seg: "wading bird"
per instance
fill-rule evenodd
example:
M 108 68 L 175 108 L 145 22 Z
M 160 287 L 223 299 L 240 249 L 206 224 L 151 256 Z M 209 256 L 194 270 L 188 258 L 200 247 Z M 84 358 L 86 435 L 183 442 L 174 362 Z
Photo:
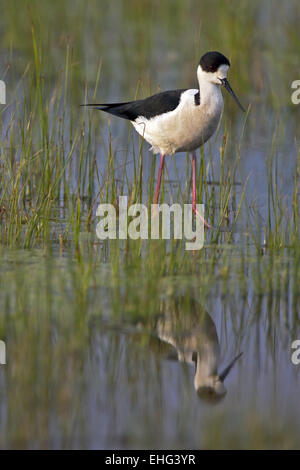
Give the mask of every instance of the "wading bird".
M 218 372 L 221 360 L 220 346 L 215 324 L 209 314 L 195 301 L 184 296 L 178 296 L 163 303 L 161 309 L 163 313 L 158 320 L 156 327 L 157 333 L 160 340 L 171 345 L 174 349 L 174 354 L 169 354 L 169 359 L 177 360 L 182 363 L 194 365 L 195 369 L 194 383 L 194 387 L 199 397 L 205 401 L 212 404 L 219 402 L 225 397 L 227 391 L 224 385 L 224 381 L 236 362 L 241 357 L 242 353 L 238 354 L 222 372 Z
M 130 102 L 103 104 L 86 104 L 82 106 L 90 106 L 125 119 L 130 120 L 137 132 L 148 142 L 152 145 L 151 149 L 155 154 L 160 153 L 160 160 L 154 204 L 158 203 L 161 181 L 164 165 L 164 159 L 166 155 L 172 155 L 178 152 L 192 152 L 192 204 L 193 212 L 198 215 L 207 227 L 210 227 L 197 210 L 196 205 L 196 150 L 209 140 L 217 129 L 223 107 L 223 100 L 221 90 L 222 85 L 231 94 L 241 109 L 245 111 L 229 84 L 227 78 L 230 62 L 223 54 L 212 50 L 201 57 L 197 70 L 199 89 L 180 89 L 162 92 L 144 99 Z

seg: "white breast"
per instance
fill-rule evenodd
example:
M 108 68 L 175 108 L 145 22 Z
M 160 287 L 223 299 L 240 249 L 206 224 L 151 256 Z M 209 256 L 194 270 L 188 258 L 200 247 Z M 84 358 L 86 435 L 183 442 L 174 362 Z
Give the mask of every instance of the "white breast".
M 200 91 L 200 105 L 195 105 L 195 95 L 199 91 L 196 89 L 191 89 L 182 93 L 179 105 L 175 110 L 154 117 L 148 120 L 142 116 L 131 122 L 138 133 L 144 137 L 152 146 L 151 150 L 155 153 L 161 153 L 165 155 L 169 155 L 179 151 L 193 151 L 205 143 L 210 138 L 217 128 L 223 105 L 222 93 L 219 86 L 208 84 L 207 89 Z

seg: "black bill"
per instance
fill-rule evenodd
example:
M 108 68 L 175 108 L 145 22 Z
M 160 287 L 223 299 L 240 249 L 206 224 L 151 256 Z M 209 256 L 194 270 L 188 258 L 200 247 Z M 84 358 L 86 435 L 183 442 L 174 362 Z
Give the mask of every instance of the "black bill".
M 222 372 L 219 376 L 222 382 L 223 382 L 229 373 L 236 362 L 242 355 L 243 354 L 242 352 L 236 356 L 233 360 Z
M 227 79 L 228 78 L 222 78 L 224 79 L 220 79 L 222 83 L 222 84 L 226 89 L 233 97 L 240 108 L 244 113 L 245 111 L 245 110 L 239 101 L 237 97 L 233 91 Z

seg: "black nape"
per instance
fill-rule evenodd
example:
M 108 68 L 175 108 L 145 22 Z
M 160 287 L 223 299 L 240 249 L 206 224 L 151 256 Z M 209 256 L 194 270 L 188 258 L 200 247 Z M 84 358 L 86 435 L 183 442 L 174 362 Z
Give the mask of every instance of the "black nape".
M 198 106 L 200 105 L 200 93 L 199 91 L 195 94 L 194 99 L 195 105 Z

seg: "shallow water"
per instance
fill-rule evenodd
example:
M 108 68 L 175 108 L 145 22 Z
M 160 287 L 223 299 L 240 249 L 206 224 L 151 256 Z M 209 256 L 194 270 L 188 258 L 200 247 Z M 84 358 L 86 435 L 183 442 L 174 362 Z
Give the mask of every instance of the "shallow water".
M 38 251 L 28 251 L 26 256 L 19 252 L 4 254 L 5 264 L 1 271 L 1 310 L 7 313 L 1 320 L 1 327 L 7 346 L 7 364 L 0 369 L 1 403 L 0 437 L 3 448 L 207 448 L 298 448 L 299 424 L 298 399 L 299 367 L 291 363 L 291 341 L 300 336 L 298 314 L 291 309 L 292 297 L 273 292 L 260 296 L 253 293 L 250 282 L 243 295 L 223 280 L 202 282 L 194 276 L 169 276 L 155 279 L 145 271 L 141 280 L 135 275 L 131 280 L 126 270 L 117 278 L 108 264 L 94 263 L 90 276 L 79 268 L 67 251 L 62 258 L 49 258 Z M 206 384 L 205 366 L 211 363 L 219 375 L 239 352 L 243 353 L 226 378 L 219 398 L 211 390 L 201 393 L 195 382 L 195 352 L 203 371 L 200 375 L 200 385 Z

